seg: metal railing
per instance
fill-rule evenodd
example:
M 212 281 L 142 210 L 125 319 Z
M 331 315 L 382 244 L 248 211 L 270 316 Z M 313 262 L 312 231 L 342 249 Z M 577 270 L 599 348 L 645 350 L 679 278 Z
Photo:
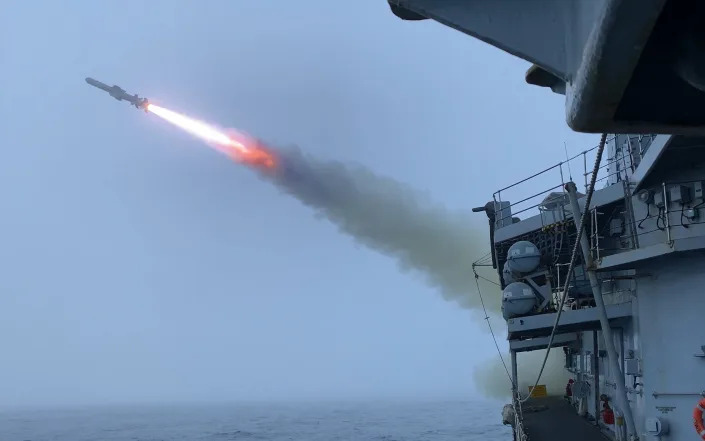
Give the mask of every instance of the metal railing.
M 514 420 L 514 425 L 513 427 L 515 435 L 515 441 L 527 441 L 528 438 L 525 432 L 523 424 L 523 414 L 521 400 L 517 398 L 517 393 L 514 393 L 513 396 Z
M 564 186 L 567 182 L 566 177 L 570 176 L 575 169 L 582 169 L 583 185 L 586 192 L 592 170 L 588 170 L 589 157 L 598 147 L 594 146 L 543 170 L 500 189 L 493 193 L 493 199 L 498 212 L 496 219 L 498 227 L 511 222 L 514 216 L 528 217 L 550 211 L 543 206 L 550 203 L 552 198 L 548 197 L 552 192 L 559 193 L 555 195 L 556 201 L 565 196 Z M 605 186 L 613 185 L 626 179 L 630 173 L 634 171 L 653 139 L 653 135 L 636 135 L 617 139 L 617 135 L 607 139 L 608 144 L 624 140 L 624 145 L 615 145 L 613 150 L 614 154 L 604 160 L 598 170 L 598 176 L 595 182 L 605 182 Z M 534 184 L 540 181 L 544 190 L 527 194 L 517 190 L 526 188 L 523 184 L 530 182 Z

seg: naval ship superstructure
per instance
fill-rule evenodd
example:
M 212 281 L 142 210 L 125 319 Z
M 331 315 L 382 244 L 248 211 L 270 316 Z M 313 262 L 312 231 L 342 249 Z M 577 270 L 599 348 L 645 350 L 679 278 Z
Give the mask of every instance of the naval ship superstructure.
M 513 426 L 516 440 L 559 440 L 642 439 L 693 440 L 702 437 L 702 423 L 693 418 L 702 412 L 705 383 L 705 333 L 698 328 L 705 303 L 702 288 L 705 283 L 705 138 L 667 135 L 614 135 L 604 137 L 605 158 L 590 171 L 587 158 L 600 147 L 591 149 L 497 192 L 484 208 L 490 220 L 492 243 L 492 263 L 503 291 L 502 312 L 506 321 L 510 352 L 513 392 L 512 406 L 505 410 L 505 421 Z M 541 396 L 533 387 L 548 379 L 518 379 L 517 354 L 527 351 L 545 351 L 550 342 L 552 350 L 563 352 L 565 370 L 571 374 L 563 396 Z M 507 193 L 521 194 L 524 187 L 526 196 L 513 203 L 505 199 Z M 538 193 L 532 183 L 537 181 L 550 185 Z M 571 182 L 569 163 L 581 182 Z M 593 171 L 597 171 L 592 196 L 590 192 Z M 527 382 L 531 385 L 520 391 L 519 384 Z
M 512 426 L 516 441 L 670 440 L 675 441 L 705 439 L 705 332 L 700 327 L 705 308 L 705 66 L 705 0 L 387 0 L 393 14 L 405 21 L 433 20 L 530 62 L 525 82 L 565 96 L 566 122 L 574 131 L 601 134 L 600 145 L 501 189 L 488 196 L 490 202 L 474 211 L 484 211 L 488 216 L 491 250 L 489 263 L 502 290 L 502 311 L 506 324 L 511 370 L 507 369 L 512 400 L 502 411 L 503 422 Z M 535 351 L 548 355 L 548 351 L 561 355 L 568 379 L 564 392 L 551 395 L 544 387 L 555 373 L 530 374 L 530 378 L 519 378 L 521 353 Z

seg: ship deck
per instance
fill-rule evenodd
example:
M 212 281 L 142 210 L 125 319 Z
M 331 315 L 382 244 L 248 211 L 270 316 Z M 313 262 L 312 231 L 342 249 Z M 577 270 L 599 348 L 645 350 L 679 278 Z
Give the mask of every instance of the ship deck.
M 578 415 L 574 408 L 564 399 L 560 397 L 542 397 L 540 398 L 532 398 L 523 405 L 523 417 L 524 429 L 529 441 L 605 441 L 610 439 L 601 432 L 599 428 L 584 418 Z

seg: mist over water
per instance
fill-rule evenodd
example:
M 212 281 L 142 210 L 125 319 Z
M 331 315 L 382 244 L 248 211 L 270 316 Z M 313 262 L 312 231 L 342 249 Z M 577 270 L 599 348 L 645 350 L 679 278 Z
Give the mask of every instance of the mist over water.
M 287 441 L 293 440 L 314 441 L 370 441 L 393 440 L 424 441 L 463 441 L 468 440 L 501 441 L 511 439 L 511 427 L 502 425 L 497 413 L 501 404 L 483 400 L 469 401 L 393 401 L 261 403 L 245 403 L 170 405 L 97 406 L 92 408 L 70 408 L 59 410 L 22 410 L 0 411 L 3 422 L 2 441 L 44 440 L 61 441 L 94 441 L 99 440 L 122 441 L 191 440 L 208 441 L 249 440 Z

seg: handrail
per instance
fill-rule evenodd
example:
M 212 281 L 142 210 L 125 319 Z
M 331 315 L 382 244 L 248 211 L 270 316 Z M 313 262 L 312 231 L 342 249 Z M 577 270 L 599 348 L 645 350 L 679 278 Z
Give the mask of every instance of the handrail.
M 528 177 L 496 191 L 495 194 L 503 191 L 518 185 L 540 175 L 549 171 L 564 164 L 566 164 L 573 160 L 578 158 L 598 148 L 600 146 L 598 145 L 578 153 L 571 157 L 567 158 L 567 159 L 547 168 Z M 615 139 L 614 135 L 613 137 L 607 139 L 607 142 L 611 141 Z
M 540 208 L 543 202 L 526 204 L 526 202 L 539 197 L 564 186 L 568 177 L 563 167 L 567 165 L 570 169 L 572 161 L 577 160 L 582 156 L 583 160 L 581 165 L 584 169 L 583 175 L 587 190 L 587 179 L 591 172 L 587 170 L 587 154 L 596 150 L 598 145 L 584 150 L 566 159 L 529 176 L 504 187 L 493 193 L 493 202 L 501 204 L 497 207 L 498 215 L 496 221 L 500 222 L 530 210 Z M 615 184 L 625 178 L 625 173 L 629 173 L 629 167 L 634 168 L 636 163 L 634 155 L 640 155 L 646 143 L 653 140 L 653 136 L 628 136 L 627 139 L 630 144 L 624 148 L 621 142 L 618 151 L 613 157 L 605 158 L 598 167 L 601 175 L 606 171 L 605 176 L 598 176 L 597 181 Z M 550 188 L 526 197 L 523 190 L 516 191 L 516 187 L 542 176 L 540 188 L 545 185 Z M 607 142 L 618 140 L 616 134 L 607 138 Z M 555 178 L 549 174 L 555 170 L 559 170 Z M 506 194 L 507 190 L 511 190 L 509 198 Z M 631 145 L 635 140 L 639 145 Z M 508 210 L 510 214 L 506 215 L 504 210 Z M 557 181 L 559 185 L 552 186 Z M 577 175 L 581 174 L 578 170 Z
M 499 208 L 502 209 L 510 208 L 512 207 L 544 194 L 562 187 L 563 183 L 543 191 L 513 203 L 512 203 L 506 207 Z M 541 206 L 542 202 L 536 204 L 516 212 L 514 212 L 507 216 L 503 216 L 497 219 L 497 221 L 501 221 L 507 219 L 509 219 L 517 215 L 534 208 Z
M 551 170 L 561 166 L 564 162 L 560 162 L 556 164 L 545 169 L 526 178 L 521 180 L 501 189 L 497 190 L 494 194 L 497 194 L 501 192 L 514 187 L 529 180 L 541 175 Z

